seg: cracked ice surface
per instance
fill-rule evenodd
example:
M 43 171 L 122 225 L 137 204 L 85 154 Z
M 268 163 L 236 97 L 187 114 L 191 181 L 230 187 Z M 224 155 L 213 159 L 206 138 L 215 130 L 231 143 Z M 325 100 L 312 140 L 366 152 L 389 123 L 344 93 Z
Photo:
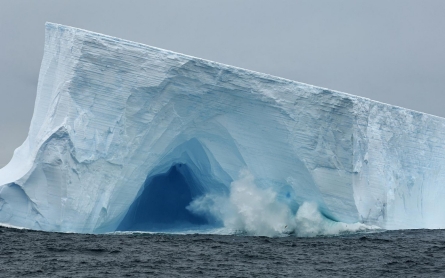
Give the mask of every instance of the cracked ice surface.
M 316 216 L 329 222 L 362 223 L 391 229 L 408 228 L 437 228 L 445 226 L 445 147 L 445 119 L 377 102 L 367 99 L 200 59 L 120 39 L 57 24 L 47 23 L 44 55 L 40 72 L 36 102 L 28 138 L 15 152 L 11 162 L 0 171 L 0 223 L 36 229 L 79 232 L 112 232 L 124 225 L 133 225 L 138 213 L 128 214 L 137 208 L 165 212 L 162 201 L 155 207 L 156 200 L 148 196 L 157 192 L 168 199 L 168 191 L 163 191 L 162 182 L 184 184 L 188 189 L 177 195 L 172 205 L 189 203 L 180 216 L 174 209 L 165 219 L 191 221 L 266 234 L 291 228 L 298 230 L 303 213 L 299 208 L 316 207 Z M 141 205 L 142 200 L 150 200 L 153 206 Z

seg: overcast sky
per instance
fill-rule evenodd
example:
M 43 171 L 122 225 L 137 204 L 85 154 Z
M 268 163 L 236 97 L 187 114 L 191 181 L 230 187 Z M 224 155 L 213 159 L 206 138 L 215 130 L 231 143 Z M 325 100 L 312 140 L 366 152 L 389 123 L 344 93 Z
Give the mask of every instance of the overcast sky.
M 0 168 L 10 160 L 13 152 L 26 138 L 33 111 L 40 64 L 42 59 L 44 42 L 44 25 L 46 21 L 64 24 L 123 38 L 190 55 L 349 93 L 400 106 L 444 117 L 445 83 L 445 1 L 410 1 L 404 0 L 360 1 L 356 0 L 344 1 L 337 0 L 315 1 L 262 1 L 254 0 L 212 1 L 208 0 L 196 1 L 130 1 L 90 1 L 77 0 L 69 1 L 44 0 L 34 1 L 0 0 Z

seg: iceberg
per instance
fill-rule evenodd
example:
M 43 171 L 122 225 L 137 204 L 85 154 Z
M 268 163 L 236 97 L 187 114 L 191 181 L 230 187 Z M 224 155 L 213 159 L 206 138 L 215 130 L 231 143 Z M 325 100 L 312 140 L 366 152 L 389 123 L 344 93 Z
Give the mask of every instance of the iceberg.
M 273 235 L 286 233 L 317 234 L 378 227 L 384 229 L 445 228 L 445 119 L 347 94 L 230 66 L 84 30 L 47 22 L 44 55 L 40 70 L 35 108 L 27 139 L 15 152 L 9 164 L 0 170 L 0 224 L 50 231 L 97 233 L 120 231 L 155 231 L 176 229 L 205 230 L 222 228 L 260 235 Z

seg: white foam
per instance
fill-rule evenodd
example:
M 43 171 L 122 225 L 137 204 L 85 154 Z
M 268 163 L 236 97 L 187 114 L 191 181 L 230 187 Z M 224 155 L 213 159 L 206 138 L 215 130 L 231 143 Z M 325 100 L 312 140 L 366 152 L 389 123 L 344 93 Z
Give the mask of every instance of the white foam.
M 202 215 L 213 217 L 221 221 L 226 229 L 247 234 L 261 236 L 278 236 L 288 234 L 294 234 L 301 236 L 335 235 L 347 232 L 357 232 L 377 229 L 377 227 L 367 225 L 360 223 L 354 223 L 350 224 L 332 221 L 321 214 L 316 203 L 310 202 L 306 202 L 301 205 L 295 215 L 287 204 L 277 199 L 277 193 L 270 188 L 260 188 L 255 184 L 253 175 L 247 170 L 242 170 L 238 180 L 232 182 L 229 196 L 206 195 L 193 201 L 188 207 L 191 212 Z
M 2 227 L 11 228 L 18 229 L 22 230 L 20 229 L 24 229 L 28 230 L 28 228 L 16 226 L 4 223 L 0 223 L 1 228 Z

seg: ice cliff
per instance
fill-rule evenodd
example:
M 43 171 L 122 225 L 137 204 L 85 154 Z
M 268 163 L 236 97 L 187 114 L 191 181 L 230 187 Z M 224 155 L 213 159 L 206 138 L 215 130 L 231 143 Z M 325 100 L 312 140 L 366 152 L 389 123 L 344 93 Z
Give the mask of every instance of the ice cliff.
M 258 234 L 269 234 L 298 231 L 304 226 L 321 233 L 334 227 L 341 230 L 349 225 L 374 225 L 388 229 L 445 227 L 445 119 L 373 101 L 368 99 L 200 59 L 108 36 L 57 24 L 47 23 L 44 55 L 40 71 L 35 109 L 27 139 L 15 152 L 11 162 L 0 171 L 0 223 L 48 231 L 103 232 L 122 230 L 156 230 L 175 227 L 223 227 Z

